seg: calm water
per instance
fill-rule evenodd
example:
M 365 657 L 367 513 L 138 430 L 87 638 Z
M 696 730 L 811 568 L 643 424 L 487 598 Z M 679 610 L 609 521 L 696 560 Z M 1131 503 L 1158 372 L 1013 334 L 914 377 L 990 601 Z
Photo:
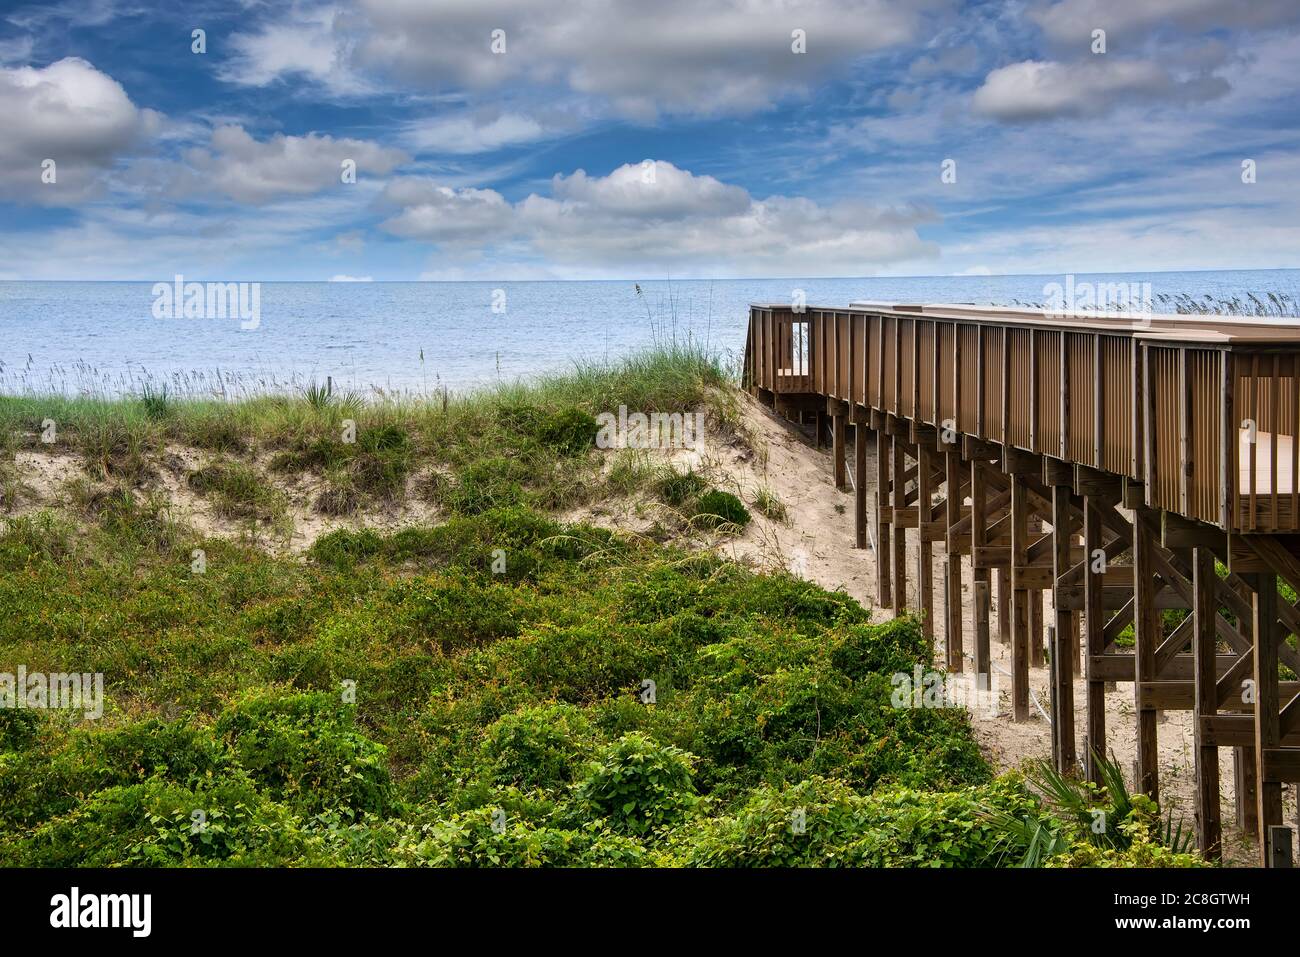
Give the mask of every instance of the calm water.
M 152 283 L 0 282 L 0 392 L 91 392 L 111 395 L 137 391 L 147 380 L 190 393 L 280 391 L 330 376 L 340 388 L 418 392 L 456 388 L 565 368 L 575 361 L 617 357 L 666 338 L 690 336 L 714 349 L 736 352 L 743 344 L 748 302 L 789 302 L 794 288 L 804 289 L 809 305 L 841 305 L 855 299 L 990 304 L 1043 301 L 1045 283 L 1065 281 L 1061 276 L 742 280 L 642 282 L 639 297 L 632 282 L 262 283 L 259 326 L 244 330 L 237 319 L 155 319 Z M 1151 282 L 1153 296 L 1181 294 L 1222 299 L 1272 292 L 1300 295 L 1300 270 L 1078 275 L 1077 282 Z M 504 311 L 493 311 L 495 290 L 504 291 Z

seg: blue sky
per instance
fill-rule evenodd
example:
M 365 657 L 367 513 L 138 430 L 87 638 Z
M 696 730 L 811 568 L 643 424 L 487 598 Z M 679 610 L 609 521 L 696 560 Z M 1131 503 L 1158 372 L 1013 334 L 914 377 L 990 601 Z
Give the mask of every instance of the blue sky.
M 567 0 L 355 0 L 349 3 L 201 2 L 183 4 L 101 0 L 0 3 L 0 279 L 161 279 L 176 275 L 233 280 L 618 278 L 995 274 L 1300 266 L 1300 4 L 1292 0 L 1048 0 L 991 4 L 938 0 Z M 206 52 L 193 52 L 195 29 L 205 31 Z M 44 161 L 54 160 L 54 182 L 43 182 Z

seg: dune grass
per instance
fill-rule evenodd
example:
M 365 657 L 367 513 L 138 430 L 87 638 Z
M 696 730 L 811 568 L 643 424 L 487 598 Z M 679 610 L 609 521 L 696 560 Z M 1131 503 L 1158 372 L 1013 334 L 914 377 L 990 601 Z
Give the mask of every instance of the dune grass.
M 624 407 L 636 411 L 682 413 L 707 409 L 714 428 L 733 429 L 738 419 L 732 373 L 723 357 L 690 345 L 663 346 L 613 362 L 582 362 L 566 372 L 454 394 L 368 400 L 313 383 L 294 395 L 260 395 L 229 402 L 170 394 L 158 388 L 127 398 L 47 396 L 0 397 L 0 494 L 11 503 L 22 493 L 5 467 L 19 450 L 79 455 L 90 479 L 130 488 L 149 487 L 168 445 L 210 452 L 217 460 L 189 477 L 191 487 L 211 495 L 221 515 L 273 520 L 280 510 L 276 503 L 258 495 L 252 463 L 284 478 L 310 474 L 325 481 L 315 506 L 326 515 L 348 515 L 367 505 L 376 507 L 401 501 L 409 492 L 408 480 L 418 477 L 416 492 L 435 504 L 466 515 L 501 505 L 527 504 L 546 509 L 566 508 L 586 500 L 599 489 L 593 478 L 597 464 L 584 454 L 593 445 L 597 415 Z M 626 482 L 633 473 L 623 471 L 615 481 Z

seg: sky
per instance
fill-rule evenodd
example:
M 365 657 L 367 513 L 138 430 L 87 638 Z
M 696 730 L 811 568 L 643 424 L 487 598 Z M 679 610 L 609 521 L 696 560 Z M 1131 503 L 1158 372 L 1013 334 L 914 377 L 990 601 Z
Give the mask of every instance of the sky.
M 234 281 L 815 277 L 1062 273 L 1300 267 L 1300 9 L 1298 0 L 1030 0 L 1001 3 L 932 0 L 362 0 L 347 3 L 96 0 L 0 1 L 0 279 L 157 280 L 173 277 Z

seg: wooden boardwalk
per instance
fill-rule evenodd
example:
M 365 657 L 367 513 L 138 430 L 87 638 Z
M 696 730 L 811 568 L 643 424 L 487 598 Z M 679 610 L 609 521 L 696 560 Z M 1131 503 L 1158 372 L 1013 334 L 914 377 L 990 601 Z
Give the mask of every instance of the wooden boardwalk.
M 1300 327 L 1215 317 L 1152 316 L 1058 317 L 1031 310 L 865 303 L 843 308 L 752 305 L 744 357 L 744 385 L 777 412 L 830 418 L 836 485 L 846 487 L 847 429 L 855 433 L 855 544 L 876 549 L 878 603 L 897 612 L 914 611 L 931 637 L 936 624 L 932 549 L 943 548 L 942 617 L 947 669 L 962 672 L 969 647 L 977 674 L 990 674 L 989 608 L 996 599 L 1012 653 L 1012 704 L 1015 721 L 1029 718 L 1029 666 L 1051 664 L 1053 757 L 1059 768 L 1098 776 L 1090 755 L 1108 753 L 1103 691 L 1109 682 L 1131 682 L 1137 716 L 1137 787 L 1158 800 L 1157 713 L 1180 708 L 1194 712 L 1197 837 L 1211 858 L 1221 851 L 1219 748 L 1234 748 L 1238 826 L 1258 833 L 1261 864 L 1284 867 L 1291 860 L 1291 831 L 1282 822 L 1282 784 L 1300 780 L 1300 659 L 1291 637 L 1300 633 L 1300 444 L 1295 439 L 1300 418 Z M 1075 741 L 1073 680 L 1078 668 L 1087 682 L 1082 756 Z M 917 540 L 916 608 L 906 608 L 907 536 Z M 963 555 L 973 575 L 973 635 L 963 635 Z M 865 475 L 868 442 L 877 450 L 873 491 Z M 1042 627 L 1042 593 L 1052 592 L 1052 619 Z

